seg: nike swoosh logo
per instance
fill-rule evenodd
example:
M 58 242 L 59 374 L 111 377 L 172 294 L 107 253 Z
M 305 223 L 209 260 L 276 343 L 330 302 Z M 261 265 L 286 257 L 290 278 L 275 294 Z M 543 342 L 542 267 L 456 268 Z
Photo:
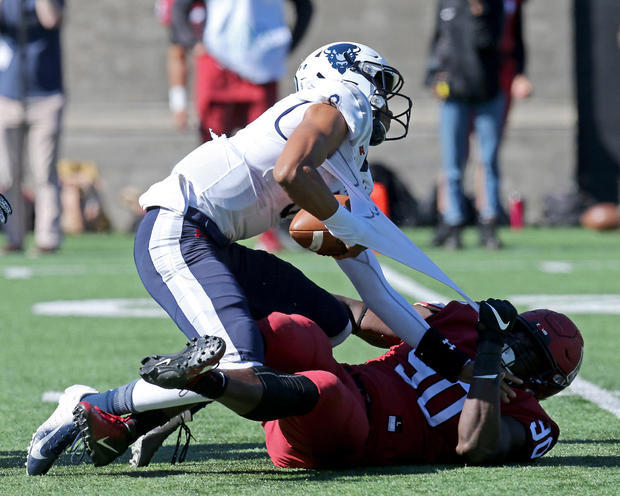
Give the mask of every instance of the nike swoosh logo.
M 170 357 L 161 361 L 156 364 L 155 365 L 155 366 L 164 365 L 169 365 L 171 361 Z
M 47 458 L 41 454 L 41 449 L 46 442 L 57 433 L 59 429 L 60 429 L 64 426 L 60 425 L 53 430 L 44 437 L 37 442 L 33 444 L 30 452 L 30 456 L 39 460 L 43 460 Z
M 109 436 L 107 436 L 103 438 L 97 440 L 97 443 L 112 451 L 117 454 L 119 454 L 119 452 L 107 443 L 106 440 L 109 439 Z
M 489 304 L 488 306 L 489 306 L 494 314 L 499 326 L 502 331 L 506 329 L 509 325 L 509 321 L 508 323 L 503 321 L 496 310 L 495 310 L 493 306 Z

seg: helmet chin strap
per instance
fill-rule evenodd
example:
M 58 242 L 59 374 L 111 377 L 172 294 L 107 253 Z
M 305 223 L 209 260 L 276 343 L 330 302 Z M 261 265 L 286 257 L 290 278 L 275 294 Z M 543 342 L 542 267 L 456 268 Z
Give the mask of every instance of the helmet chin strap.
M 387 131 L 383 123 L 380 118 L 375 116 L 373 119 L 373 127 L 371 136 L 369 144 L 371 146 L 376 146 L 384 142 L 386 137 Z

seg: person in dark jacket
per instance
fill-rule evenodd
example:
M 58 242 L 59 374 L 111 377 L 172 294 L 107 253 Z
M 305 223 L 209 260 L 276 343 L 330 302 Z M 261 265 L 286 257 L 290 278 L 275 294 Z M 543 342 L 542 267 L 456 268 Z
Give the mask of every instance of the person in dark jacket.
M 466 220 L 463 177 L 470 126 L 472 122 L 478 138 L 486 176 L 486 202 L 478 213 L 482 246 L 495 250 L 501 246 L 496 233 L 497 221 L 501 211 L 499 196 L 499 168 L 498 157 L 505 103 L 504 95 L 500 90 L 500 43 L 504 21 L 503 0 L 439 0 L 436 27 L 431 45 L 426 82 L 441 101 L 440 133 L 443 172 L 446 178 L 446 202 L 441 221 L 433 239 L 433 245 L 457 249 L 462 248 L 461 231 Z

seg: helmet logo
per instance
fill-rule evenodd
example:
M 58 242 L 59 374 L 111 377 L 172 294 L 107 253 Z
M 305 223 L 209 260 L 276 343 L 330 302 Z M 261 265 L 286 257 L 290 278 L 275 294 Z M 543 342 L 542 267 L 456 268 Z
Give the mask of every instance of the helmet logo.
M 536 325 L 537 329 L 541 332 L 546 336 L 548 336 L 548 334 L 546 330 L 544 328 L 540 323 L 536 323 Z
M 357 58 L 357 54 L 361 51 L 361 47 L 348 43 L 339 43 L 328 47 L 324 51 L 331 66 L 343 75 L 350 65 L 349 61 L 345 58 L 345 54 L 349 55 L 349 60 L 354 62 Z

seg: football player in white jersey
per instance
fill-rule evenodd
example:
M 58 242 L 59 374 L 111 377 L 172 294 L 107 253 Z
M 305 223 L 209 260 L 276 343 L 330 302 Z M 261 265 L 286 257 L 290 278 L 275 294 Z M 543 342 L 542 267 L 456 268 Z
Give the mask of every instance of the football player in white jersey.
M 297 91 L 281 100 L 233 137 L 219 136 L 195 149 L 177 164 L 168 177 L 150 187 L 139 200 L 147 212 L 137 232 L 134 253 L 137 269 L 146 288 L 189 339 L 200 339 L 188 346 L 201 352 L 195 358 L 197 374 L 219 363 L 219 369 L 256 386 L 256 396 L 246 401 L 246 417 L 259 420 L 282 414 L 281 405 L 295 403 L 297 410 L 283 413 L 296 416 L 312 409 L 316 396 L 313 384 L 302 377 L 281 376 L 275 371 L 264 372 L 264 343 L 255 321 L 275 312 L 302 314 L 317 323 L 335 345 L 343 341 L 353 329 L 348 307 L 308 279 L 301 271 L 273 255 L 236 243 L 261 233 L 303 208 L 322 220 L 330 231 L 350 247 L 339 262 L 368 306 L 405 341 L 416 347 L 418 356 L 448 379 L 466 378 L 471 372 L 467 356 L 426 323 L 399 294 L 388 285 L 373 253 L 359 242 L 373 239 L 373 223 L 341 206 L 333 196 L 336 192 L 367 200 L 373 187 L 366 160 L 369 147 L 407 136 L 412 100 L 400 93 L 403 83 L 402 75 L 371 48 L 356 42 L 331 43 L 311 53 L 301 64 L 295 76 Z M 53 416 L 34 433 L 27 462 L 28 474 L 44 474 L 78 433 L 70 418 L 71 410 L 83 398 L 111 414 L 139 413 L 195 403 L 219 396 L 227 386 L 222 373 L 220 380 L 202 393 L 159 388 L 141 379 L 99 395 L 85 386 L 70 387 Z M 175 363 L 157 355 L 143 364 L 142 375 L 169 373 L 174 383 Z M 209 357 L 202 353 L 212 343 Z M 291 394 L 300 398 L 291 403 Z

